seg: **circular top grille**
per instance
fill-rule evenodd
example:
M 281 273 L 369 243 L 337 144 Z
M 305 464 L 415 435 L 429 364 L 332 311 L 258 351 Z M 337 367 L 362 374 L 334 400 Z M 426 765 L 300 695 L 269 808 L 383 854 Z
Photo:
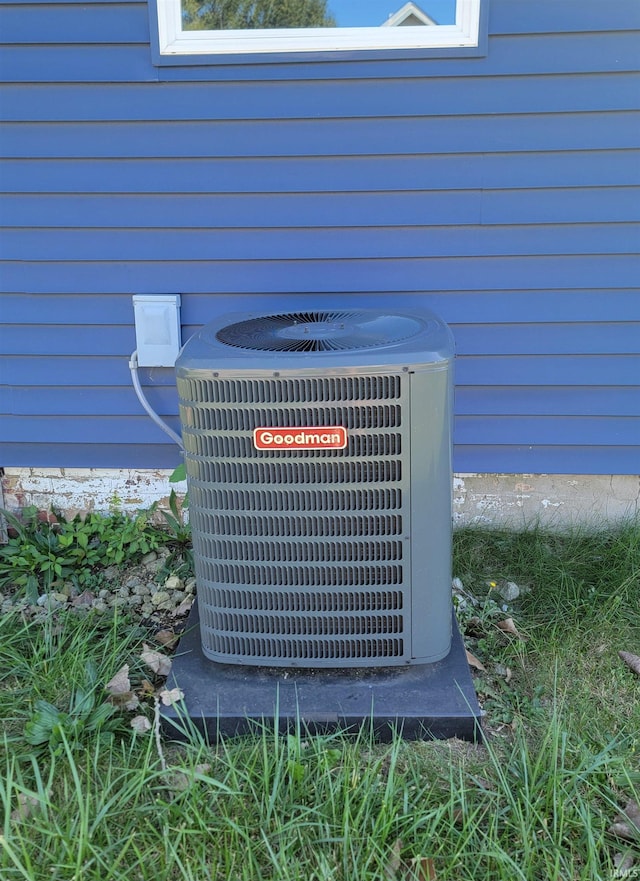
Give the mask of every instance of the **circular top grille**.
M 286 313 L 253 318 L 226 326 L 217 332 L 216 337 L 221 342 L 234 347 L 252 350 L 280 352 L 316 352 L 360 349 L 384 346 L 408 339 L 424 331 L 425 323 L 419 319 L 403 315 L 367 312 L 318 311 Z

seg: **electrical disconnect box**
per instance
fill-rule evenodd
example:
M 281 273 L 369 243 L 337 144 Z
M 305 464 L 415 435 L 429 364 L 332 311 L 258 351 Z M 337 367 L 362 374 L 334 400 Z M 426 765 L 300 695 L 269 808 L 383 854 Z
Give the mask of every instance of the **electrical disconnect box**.
M 173 367 L 179 352 L 181 344 L 180 305 L 180 295 L 133 295 L 133 301 L 135 321 L 137 361 L 139 367 Z

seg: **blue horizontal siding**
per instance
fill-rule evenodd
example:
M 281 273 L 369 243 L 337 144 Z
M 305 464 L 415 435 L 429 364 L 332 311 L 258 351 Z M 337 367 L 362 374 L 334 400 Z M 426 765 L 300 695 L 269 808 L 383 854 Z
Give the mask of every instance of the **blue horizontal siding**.
M 505 384 L 529 386 L 534 384 L 541 385 L 608 386 L 629 386 L 638 389 L 640 374 L 640 353 L 614 356 L 566 355 L 559 356 L 525 355 L 494 357 L 488 355 L 464 357 L 456 360 L 456 380 L 463 385 L 501 385 Z
M 261 229 L 261 235 L 248 241 L 235 230 L 158 230 L 140 229 L 24 228 L 5 230 L 0 241 L 0 259 L 27 260 L 36 257 L 40 260 L 154 260 L 160 252 L 166 260 L 287 260 L 294 248 L 298 259 L 385 258 L 414 258 L 424 256 L 427 241 L 430 257 L 594 254 L 636 254 L 640 249 L 640 224 L 600 224 L 503 226 L 499 229 L 486 226 L 451 227 L 419 226 L 378 227 L 281 229 Z
M 640 276 L 640 256 L 626 255 L 585 256 L 420 258 L 401 260 L 396 259 L 253 261 L 205 261 L 176 263 L 171 261 L 74 263 L 70 262 L 6 262 L 3 271 L 5 284 L 13 290 L 30 290 L 34 292 L 97 291 L 101 286 L 112 291 L 131 292 L 184 291 L 187 287 L 192 293 L 222 292 L 230 290 L 252 293 L 259 289 L 265 293 L 387 291 L 395 286 L 406 291 L 435 291 L 477 288 L 481 285 L 483 290 L 516 289 L 520 285 L 542 287 L 552 278 L 556 289 L 607 286 L 617 278 L 623 283 Z
M 640 460 L 640 238 L 640 127 L 637 49 L 640 39 L 640 4 L 626 0 L 583 0 L 540 0 L 536 4 L 492 0 L 487 56 L 420 59 L 420 53 L 309 56 L 292 63 L 263 56 L 257 64 L 230 57 L 208 64 L 157 68 L 152 64 L 146 4 L 133 2 L 1 3 L 4 47 L 0 65 L 4 89 L 0 219 L 1 223 L 0 411 L 7 414 L 0 430 L 0 465 L 173 467 L 178 453 L 141 410 L 130 384 L 128 357 L 134 345 L 131 293 L 181 293 L 184 337 L 220 312 L 238 309 L 242 297 L 264 310 L 304 301 L 308 306 L 365 305 L 410 309 L 417 300 L 437 310 L 452 326 L 458 352 L 454 467 L 461 471 L 638 473 Z M 155 407 L 176 426 L 176 395 L 172 370 L 141 370 L 142 380 Z
M 636 474 L 638 466 L 638 446 L 617 447 L 590 445 L 583 445 L 568 447 L 533 445 L 512 446 L 484 445 L 457 445 L 454 452 L 453 465 L 455 471 L 465 473 L 490 473 L 603 474 Z
M 458 384 L 455 393 L 456 412 L 463 416 L 502 416 L 517 413 L 523 416 L 551 416 L 555 417 L 578 416 L 627 416 L 640 417 L 640 396 L 637 387 L 603 386 L 551 386 L 547 385 L 523 386 L 496 385 L 490 387 L 466 386 Z
M 391 302 L 397 308 L 410 311 L 418 303 L 435 311 L 451 324 L 471 323 L 479 326 L 503 322 L 514 323 L 524 320 L 539 323 L 554 324 L 558 322 L 640 322 L 640 293 L 637 289 L 619 290 L 604 287 L 599 289 L 559 290 L 456 291 L 452 293 L 432 292 L 427 295 L 404 293 L 397 290 L 366 295 L 369 307 L 387 309 Z M 45 324 L 49 326 L 72 324 L 130 325 L 133 313 L 130 293 L 112 294 L 83 292 L 75 294 L 0 294 L 3 319 L 9 324 Z M 181 315 L 185 326 L 200 326 L 223 314 L 237 310 L 238 292 L 231 290 L 226 293 L 191 295 L 183 299 Z M 262 294 L 242 294 L 242 305 L 249 311 L 280 311 L 289 308 L 289 302 L 299 302 L 296 294 L 274 297 Z M 317 308 L 361 307 L 362 295 L 335 294 L 327 295 L 315 290 L 304 303 Z
M 92 444 L 71 442 L 54 444 L 49 442 L 37 443 L 28 441 L 17 444 L 0 442 L 0 460 L 15 467 L 20 467 L 117 468 L 162 468 L 173 469 L 183 462 L 183 457 L 175 444 L 167 444 L 157 443 L 152 446 L 147 443 Z
M 374 193 L 325 193 L 302 196 L 295 194 L 208 194 L 172 196 L 132 195 L 8 195 L 3 198 L 2 216 L 12 220 L 12 227 L 111 227 L 156 229 L 205 228 L 209 230 L 234 228 L 265 229 L 283 227 L 314 227 L 445 226 L 527 224 L 627 223 L 640 221 L 640 187 L 598 187 L 589 189 L 509 190 L 426 191 Z
M 592 444 L 612 447 L 636 445 L 640 436 L 640 417 L 594 417 L 576 416 L 566 417 L 561 421 L 556 418 L 538 415 L 530 416 L 520 414 L 516 416 L 462 416 L 455 420 L 454 431 L 454 443 L 462 445 L 471 444 L 504 446 L 525 445 L 579 446 L 587 436 Z
M 78 415 L 70 416 L 58 414 L 51 416 L 38 415 L 4 416 L 0 418 L 0 435 L 5 443 L 19 443 L 26 433 L 28 438 L 46 438 L 47 443 L 73 443 L 80 435 L 86 444 L 123 444 L 124 439 L 135 438 L 138 443 L 152 444 L 163 444 L 167 435 L 141 410 L 138 416 L 122 416 L 115 420 L 110 414 L 86 418 Z M 179 424 L 175 416 L 166 420 L 178 432 Z
M 597 74 L 526 77 L 515 91 L 510 77 L 485 77 L 477 82 L 473 91 L 463 90 L 461 78 L 441 78 L 435 91 L 429 89 L 430 80 L 417 78 L 408 81 L 399 88 L 395 82 L 286 82 L 275 89 L 271 83 L 192 85 L 167 82 L 160 91 L 155 84 L 97 85 L 90 91 L 78 85 L 23 85 L 6 90 L 0 110 L 0 119 L 9 121 L 100 122 L 141 121 L 207 121 L 210 117 L 210 102 L 216 107 L 216 120 L 344 119 L 414 117 L 419 107 L 421 117 L 492 114 L 513 114 L 592 111 L 597 108 L 613 111 L 637 110 L 640 84 L 640 73 Z
M 550 326 L 532 323 L 479 325 L 450 323 L 455 339 L 457 355 L 566 355 L 629 354 L 640 350 L 640 322 L 600 323 L 559 323 Z M 0 347 L 5 355 L 46 355 L 121 356 L 129 353 L 136 347 L 134 330 L 130 323 L 124 326 L 76 325 L 59 325 L 54 328 L 30 325 L 6 325 L 0 329 Z M 197 329 L 184 324 L 182 330 L 184 339 L 188 339 Z
M 193 157 L 326 156 L 372 155 L 424 152 L 438 153 L 573 150 L 604 150 L 640 147 L 640 113 L 629 111 L 587 112 L 490 116 L 452 116 L 441 119 L 425 117 L 388 117 L 373 119 L 223 121 L 79 123 L 6 123 L 3 134 L 3 152 L 9 158 L 103 157 L 166 157 L 187 152 Z
M 616 0 L 616 2 L 602 2 L 602 0 L 583 0 L 560 3 L 556 0 L 538 0 L 534 3 L 492 0 L 489 8 L 490 18 L 490 34 L 548 34 L 551 24 L 555 33 L 600 31 L 609 32 L 635 27 L 640 30 L 640 7 L 636 0 Z
M 48 44 L 70 44 L 141 43 L 149 43 L 149 18 L 145 3 L 134 4 L 126 3 L 99 5 L 60 4 L 55 6 L 41 3 L 24 4 L 6 5 L 2 8 L 2 42 L 7 45 L 24 44 L 25 34 L 29 34 L 31 43 L 40 46 Z
M 99 387 L 93 386 L 75 386 L 66 388 L 33 386 L 8 388 L 0 386 L 0 411 L 15 416 L 28 416 L 35 413 L 45 416 L 139 416 L 142 412 L 141 406 L 130 383 L 125 386 Z M 149 387 L 145 391 L 153 408 L 163 417 L 173 417 L 177 411 L 177 392 L 174 385 Z
M 154 193 L 246 193 L 387 192 L 420 190 L 515 189 L 623 186 L 640 185 L 640 150 L 625 150 L 487 154 L 477 153 L 341 157 L 339 162 L 327 157 L 245 158 L 216 159 L 184 157 L 172 159 L 128 158 L 106 159 L 6 159 L 0 168 L 0 193 Z

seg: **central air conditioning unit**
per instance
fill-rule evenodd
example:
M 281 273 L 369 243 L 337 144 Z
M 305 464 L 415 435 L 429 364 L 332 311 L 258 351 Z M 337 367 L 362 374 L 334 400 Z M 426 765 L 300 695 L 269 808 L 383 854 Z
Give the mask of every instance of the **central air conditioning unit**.
M 446 657 L 451 644 L 451 444 L 453 339 L 445 323 L 423 309 L 409 314 L 345 310 L 236 315 L 208 324 L 185 345 L 176 365 L 189 491 L 203 655 L 223 664 L 316 668 L 380 667 L 427 664 Z

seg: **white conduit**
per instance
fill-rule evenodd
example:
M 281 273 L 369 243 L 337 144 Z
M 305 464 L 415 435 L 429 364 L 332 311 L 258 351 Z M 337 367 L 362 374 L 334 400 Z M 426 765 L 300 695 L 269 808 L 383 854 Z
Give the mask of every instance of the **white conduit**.
M 132 353 L 129 362 L 129 366 L 131 374 L 133 386 L 139 401 L 144 409 L 151 418 L 179 447 L 184 452 L 184 446 L 181 437 L 171 429 L 152 408 L 144 394 L 138 376 L 138 369 L 137 350 Z

